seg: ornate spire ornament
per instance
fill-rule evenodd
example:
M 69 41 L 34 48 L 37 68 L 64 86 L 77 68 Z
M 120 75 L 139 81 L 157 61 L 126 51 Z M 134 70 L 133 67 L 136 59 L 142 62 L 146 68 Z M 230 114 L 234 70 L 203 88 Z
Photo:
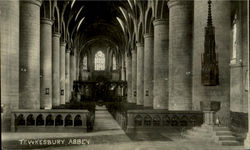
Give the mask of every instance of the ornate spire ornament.
M 201 57 L 202 64 L 201 77 L 201 81 L 204 86 L 214 86 L 219 85 L 219 73 L 218 62 L 215 50 L 215 29 L 212 23 L 211 4 L 212 3 L 211 0 L 208 0 L 208 10 L 207 27 L 205 27 L 205 37 L 204 48 L 205 50 Z

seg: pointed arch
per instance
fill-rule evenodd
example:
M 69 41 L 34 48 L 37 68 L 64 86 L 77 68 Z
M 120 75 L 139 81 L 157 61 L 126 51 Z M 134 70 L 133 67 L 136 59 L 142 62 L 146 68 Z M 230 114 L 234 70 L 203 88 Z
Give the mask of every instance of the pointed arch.
M 147 12 L 145 18 L 146 16 L 145 23 L 145 33 L 153 34 L 153 22 L 152 24 L 153 20 L 153 11 L 151 7 Z
M 144 35 L 143 31 L 143 27 L 142 22 L 140 22 L 138 30 L 138 35 L 137 40 L 139 43 L 143 43 L 144 39 L 143 41 L 143 33 Z
M 52 8 L 54 9 L 53 12 L 53 17 L 54 23 L 52 27 L 53 28 L 53 32 L 59 33 L 60 31 L 60 16 L 59 11 L 57 7 Z

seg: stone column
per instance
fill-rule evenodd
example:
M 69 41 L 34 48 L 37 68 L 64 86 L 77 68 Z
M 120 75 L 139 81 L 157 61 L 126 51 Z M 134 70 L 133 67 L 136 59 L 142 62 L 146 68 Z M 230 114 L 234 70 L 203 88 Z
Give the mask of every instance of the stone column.
M 40 83 L 40 100 L 41 108 L 50 109 L 52 108 L 52 24 L 53 24 L 52 20 L 44 18 L 42 18 L 41 21 L 40 35 L 41 39 L 40 46 L 40 65 L 41 69 L 40 76 L 41 74 Z
M 76 54 L 76 48 L 73 48 L 73 51 L 70 55 L 70 91 L 73 91 L 73 81 L 76 80 L 76 58 L 75 60 Z
M 53 33 L 52 38 L 52 106 L 59 106 L 60 104 L 60 34 L 58 33 Z
M 144 75 L 143 77 L 144 71 L 144 45 L 142 43 L 138 43 L 136 44 L 137 48 L 137 102 L 136 100 L 137 105 L 143 105 L 144 101 L 143 103 L 144 93 Z
M 250 94 L 248 91 L 248 132 L 246 138 L 244 142 L 244 145 L 246 149 L 250 149 Z M 250 63 L 249 65 L 250 61 L 249 63 L 250 58 L 247 59 L 249 59 L 248 62 L 248 70 L 250 69 L 249 67 Z M 250 89 L 249 86 L 249 80 L 248 83 L 248 89 Z M 249 70 L 248 72 L 248 76 L 250 77 L 249 72 Z
M 248 86 L 247 84 L 248 88 L 248 131 L 247 136 L 244 142 L 244 145 L 246 149 L 250 149 L 250 91 L 249 93 L 250 87 L 250 58 L 249 49 L 248 51 L 248 75 L 247 73 L 248 77 Z M 248 16 L 249 14 L 249 1 L 247 1 L 248 11 Z M 249 26 L 249 15 L 247 20 L 247 26 Z
M 144 107 L 153 107 L 153 56 L 154 44 L 154 40 L 153 35 L 149 34 L 145 34 L 144 37 Z
M 126 58 L 126 75 L 127 79 L 126 77 L 127 85 L 127 102 L 129 103 L 133 103 L 132 98 L 132 58 L 131 54 L 127 53 Z
M 61 42 L 60 47 L 60 104 L 65 104 L 65 53 L 66 49 L 65 51 L 66 44 L 65 42 Z
M 2 106 L 1 111 L 2 111 L 1 115 L 2 119 L 1 118 L 2 124 L 2 131 L 9 131 L 11 119 L 11 110 L 18 109 L 19 105 L 19 71 L 21 74 L 22 70 L 19 67 L 19 17 L 20 5 L 19 1 L 9 1 L 3 0 L 5 1 L 0 1 L 0 5 L 1 15 L 0 20 L 1 24 L 0 31 L 0 64 L 1 72 L 0 70 L 1 88 L 1 104 Z
M 125 81 L 126 75 L 125 76 L 126 69 L 124 60 L 125 58 L 124 54 L 123 53 L 122 58 L 121 67 L 122 65 L 121 70 L 121 80 L 124 81 Z
M 76 70 L 76 74 L 75 79 L 78 80 L 79 80 L 79 62 L 78 64 L 79 59 L 78 55 L 79 55 L 78 51 L 75 51 L 75 62 Z
M 137 91 L 136 93 L 137 85 L 137 54 L 136 50 L 132 50 L 132 103 L 135 103 L 136 105 L 137 99 Z
M 169 110 L 192 110 L 192 78 L 191 74 L 192 68 L 192 41 L 193 9 L 193 1 L 173 0 L 168 1 L 169 11 L 169 68 Z
M 19 109 L 40 109 L 40 12 L 41 0 L 34 0 L 26 1 L 22 0 L 24 1 L 20 1 L 20 51 L 19 60 L 20 64 L 19 65 L 21 70 L 24 70 L 20 73 L 19 86 Z
M 125 60 L 125 54 L 122 54 L 122 55 L 121 59 L 122 57 L 121 64 L 121 79 L 122 81 L 126 81 L 126 73 Z M 121 87 L 121 96 L 124 96 L 124 92 L 125 88 L 123 87 Z
M 65 102 L 69 102 L 70 100 L 70 49 L 68 49 L 66 50 L 65 59 Z
M 169 32 L 168 25 L 168 20 L 158 19 L 160 20 L 156 20 L 153 22 L 154 26 L 154 87 L 153 94 L 154 92 L 153 107 L 155 109 L 168 109 L 168 46 L 169 40 L 168 35 L 169 37 L 168 30 Z

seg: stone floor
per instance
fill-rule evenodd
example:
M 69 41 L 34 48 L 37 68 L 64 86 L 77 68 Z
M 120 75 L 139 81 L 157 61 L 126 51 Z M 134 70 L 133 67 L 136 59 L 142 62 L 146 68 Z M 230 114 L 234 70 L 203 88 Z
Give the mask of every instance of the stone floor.
M 161 132 L 151 133 L 142 132 L 138 133 L 126 134 L 108 112 L 105 108 L 98 107 L 96 113 L 96 117 L 94 131 L 90 133 L 2 133 L 2 150 L 15 149 L 34 149 L 57 150 L 121 150 L 244 150 L 243 146 L 222 146 L 215 143 L 202 140 L 198 138 L 196 139 L 187 139 L 183 137 L 178 133 Z M 53 140 L 58 139 L 65 140 L 65 144 L 51 145 L 26 145 L 20 144 L 20 139 L 38 139 Z M 86 143 L 71 143 L 75 139 L 87 141 Z

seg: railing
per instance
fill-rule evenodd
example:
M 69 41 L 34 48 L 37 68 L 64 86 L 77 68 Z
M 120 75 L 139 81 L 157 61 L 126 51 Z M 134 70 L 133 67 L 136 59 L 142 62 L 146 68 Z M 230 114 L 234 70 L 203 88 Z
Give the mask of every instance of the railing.
M 150 110 L 141 109 L 143 110 L 128 110 L 127 113 L 127 127 L 126 131 L 129 132 L 137 130 L 153 129 L 170 128 L 182 128 L 180 129 L 186 128 L 190 128 L 194 126 L 200 126 L 203 122 L 203 113 L 200 111 L 178 111 L 158 110 L 148 109 Z
M 126 130 L 127 126 L 127 118 L 126 114 L 121 113 L 117 112 L 116 112 L 114 117 L 115 117 L 116 120 L 123 130 Z
M 32 131 L 39 132 L 61 132 L 59 131 L 65 132 L 69 131 L 86 132 L 86 123 L 88 114 L 88 110 L 72 110 L 64 109 L 58 110 L 60 109 L 56 110 L 16 110 L 12 111 L 11 120 L 11 130 L 14 132 L 22 131 L 27 132 L 27 131 L 32 132 Z

